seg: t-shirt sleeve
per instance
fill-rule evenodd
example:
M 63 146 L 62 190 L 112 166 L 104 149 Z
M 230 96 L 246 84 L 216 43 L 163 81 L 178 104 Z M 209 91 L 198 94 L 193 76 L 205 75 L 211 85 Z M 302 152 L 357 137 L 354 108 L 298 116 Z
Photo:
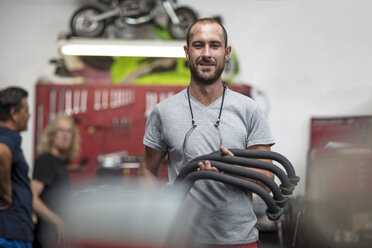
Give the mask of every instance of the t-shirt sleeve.
M 163 137 L 163 130 L 160 113 L 157 105 L 153 110 L 148 117 L 146 124 L 146 128 L 145 133 L 143 140 L 143 144 L 156 150 L 161 151 L 167 151 L 167 144 L 164 142 Z
M 55 170 L 51 169 L 53 165 L 51 160 L 44 156 L 42 156 L 37 159 L 36 158 L 33 174 L 33 179 L 39 180 L 40 181 L 47 185 L 49 185 L 52 183 L 53 183 L 55 175 Z
M 274 145 L 275 141 L 272 135 L 266 118 L 262 110 L 257 106 L 256 106 L 253 112 L 249 124 L 250 122 L 249 132 L 247 140 L 247 147 L 249 147 L 255 145 Z

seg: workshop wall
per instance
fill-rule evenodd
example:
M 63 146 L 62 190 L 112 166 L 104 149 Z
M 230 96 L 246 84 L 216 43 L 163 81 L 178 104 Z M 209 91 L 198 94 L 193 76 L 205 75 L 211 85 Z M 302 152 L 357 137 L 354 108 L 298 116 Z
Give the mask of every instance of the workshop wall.
M 370 31 L 372 27 L 372 2 L 367 0 L 354 1 L 350 0 L 311 0 L 236 0 L 232 1 L 214 0 L 179 0 L 179 4 L 184 4 L 195 8 L 201 16 L 221 15 L 228 32 L 230 42 L 239 57 L 241 76 L 240 80 L 253 86 L 257 91 L 259 103 L 267 110 L 269 122 L 277 142 L 273 149 L 285 155 L 291 160 L 300 176 L 305 179 L 306 158 L 309 145 L 309 130 L 310 118 L 314 116 L 340 116 L 371 115 L 372 69 L 372 35 Z M 26 88 L 30 93 L 29 101 L 32 115 L 34 108 L 35 84 L 39 78 L 45 75 L 53 75 L 55 69 L 48 61 L 59 56 L 57 49 L 57 37 L 68 30 L 69 18 L 76 8 L 89 1 L 61 0 L 24 0 L 12 1 L 0 0 L 0 24 L 1 36 L 0 83 L 1 87 L 16 85 Z M 34 118 L 29 121 L 29 130 L 23 134 L 23 148 L 28 162 L 32 165 Z M 305 183 L 303 179 L 300 184 L 296 193 L 303 193 Z

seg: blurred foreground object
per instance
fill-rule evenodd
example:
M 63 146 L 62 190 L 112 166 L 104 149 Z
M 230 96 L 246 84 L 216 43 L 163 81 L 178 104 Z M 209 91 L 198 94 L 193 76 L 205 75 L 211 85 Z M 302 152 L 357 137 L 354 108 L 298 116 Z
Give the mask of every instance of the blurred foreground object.
M 287 232 L 284 238 L 289 247 L 351 247 L 356 248 L 363 247 L 371 247 L 372 241 L 372 183 L 370 179 L 372 175 L 372 116 L 358 116 L 356 117 L 326 118 L 314 118 L 311 122 L 311 137 L 308 157 L 306 195 L 303 197 L 289 202 L 288 207 L 285 212 L 285 219 L 283 229 Z
M 141 189 L 135 182 L 122 184 L 110 182 L 106 184 L 104 183 L 90 188 L 77 190 L 72 194 L 71 199 L 67 204 L 65 214 L 70 236 L 70 244 L 76 247 L 179 247 L 189 247 L 193 240 L 189 238 L 190 232 L 188 223 L 192 220 L 195 213 L 192 207 L 182 207 L 183 203 L 182 195 L 175 191 L 165 193 L 161 191 L 159 187 Z
M 260 196 L 264 201 L 267 207 L 266 213 L 270 219 L 276 220 L 280 217 L 282 208 L 299 180 L 290 162 L 283 156 L 275 152 L 238 149 L 231 149 L 237 156 L 223 156 L 218 151 L 198 157 L 188 163 L 180 172 L 176 179 L 174 184 L 164 189 L 160 189 L 162 183 L 153 186 L 144 188 L 137 183 L 128 181 L 124 183 L 119 177 L 116 181 L 111 177 L 108 181 L 101 180 L 96 186 L 75 191 L 67 203 L 65 215 L 66 222 L 69 228 L 70 243 L 76 247 L 198 247 L 194 226 L 200 224 L 200 205 L 185 200 L 191 188 L 196 181 L 205 179 L 218 181 L 245 191 L 248 190 Z M 271 170 L 283 183 L 279 187 L 268 177 L 260 173 L 235 166 L 236 163 L 242 166 Z M 208 159 L 218 169 L 229 174 L 212 171 L 197 170 L 198 161 Z M 278 162 L 286 169 L 283 170 L 273 164 L 250 158 L 269 158 Z M 263 183 L 272 190 L 272 197 L 262 186 L 242 178 L 249 179 L 254 179 Z

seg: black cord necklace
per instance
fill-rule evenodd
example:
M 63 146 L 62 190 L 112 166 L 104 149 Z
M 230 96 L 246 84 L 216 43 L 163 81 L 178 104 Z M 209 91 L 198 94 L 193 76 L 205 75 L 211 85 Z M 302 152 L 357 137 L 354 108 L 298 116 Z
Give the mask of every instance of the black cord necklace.
M 187 132 L 183 145 L 183 148 L 185 152 L 186 141 L 188 138 L 188 137 L 194 128 L 198 126 L 197 125 L 195 122 L 195 121 L 191 105 L 190 95 L 189 91 L 189 87 L 187 87 L 187 94 L 189 106 L 191 116 L 192 120 L 192 125 L 191 129 Z M 214 125 L 218 130 L 219 132 L 219 126 L 222 112 L 223 108 L 225 94 L 226 86 L 223 86 L 223 93 L 220 107 L 219 114 L 217 120 L 214 124 Z M 222 139 L 220 134 L 220 145 L 222 145 Z
M 218 118 L 216 122 L 215 121 L 214 126 L 219 126 L 220 122 L 220 120 L 222 112 L 224 100 L 225 94 L 226 86 L 223 86 L 223 92 L 221 104 Z M 187 92 L 189 107 L 192 119 L 192 126 L 197 126 L 197 124 L 195 124 L 194 116 L 193 113 L 191 105 L 189 89 L 189 87 L 187 87 Z

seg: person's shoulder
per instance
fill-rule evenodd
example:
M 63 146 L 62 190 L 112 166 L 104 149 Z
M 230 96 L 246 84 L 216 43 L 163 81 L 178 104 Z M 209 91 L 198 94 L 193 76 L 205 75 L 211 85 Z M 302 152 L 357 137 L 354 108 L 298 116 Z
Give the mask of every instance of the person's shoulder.
M 5 144 L 0 142 L 0 160 L 11 155 L 11 151 L 8 145 Z
M 247 105 L 247 104 L 253 107 L 254 106 L 258 105 L 257 104 L 251 97 L 243 94 L 231 89 L 227 88 L 227 93 L 230 99 L 229 100 L 234 102 L 238 102 L 242 104 L 243 105 Z
M 37 156 L 39 157 L 36 158 L 40 159 L 43 159 L 52 157 L 54 155 L 50 154 L 52 153 L 46 152 L 44 153 L 43 153 Z
M 36 163 L 42 163 L 47 161 L 48 162 L 54 160 L 55 156 L 48 152 L 41 154 L 37 156 L 36 161 Z
M 6 146 L 13 152 L 15 152 L 20 145 L 21 141 L 21 138 L 19 134 L 15 131 L 5 127 L 0 127 L 0 143 Z
M 175 108 L 173 107 L 180 105 L 178 104 L 184 102 L 186 94 L 186 89 L 183 89 L 183 90 L 174 95 L 168 97 L 163 100 L 157 104 L 158 108 L 160 109 L 164 109 Z
M 50 153 L 48 152 L 38 155 L 35 161 L 34 168 L 34 175 L 40 173 L 41 173 L 44 171 L 49 171 L 49 173 L 51 173 L 57 168 L 56 157 Z

